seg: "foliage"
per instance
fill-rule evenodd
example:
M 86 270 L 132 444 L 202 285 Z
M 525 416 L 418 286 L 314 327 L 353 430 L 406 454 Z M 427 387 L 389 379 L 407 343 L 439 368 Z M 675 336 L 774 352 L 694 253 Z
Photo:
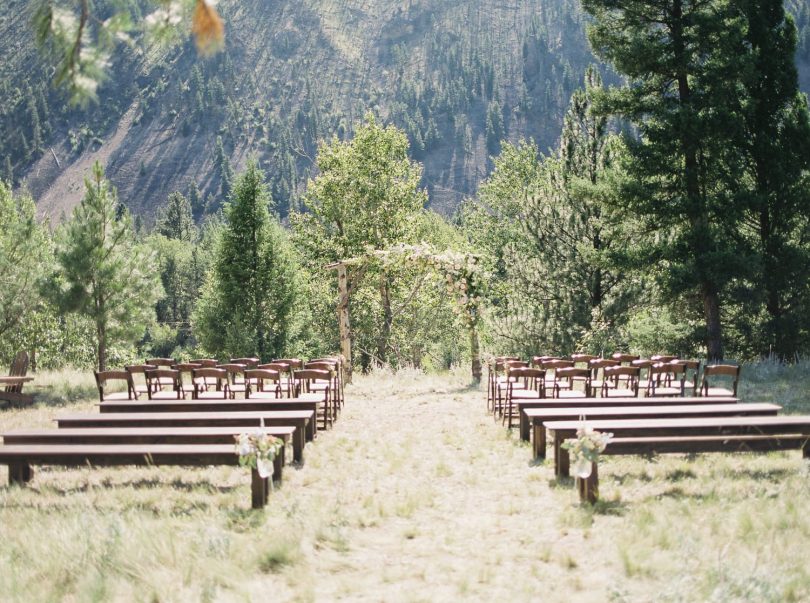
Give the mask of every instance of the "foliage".
M 575 469 L 575 473 L 578 477 L 585 478 L 590 476 L 593 463 L 598 461 L 600 453 L 604 451 L 613 434 L 596 431 L 588 425 L 583 416 L 581 424 L 576 433 L 577 438 L 564 441 L 561 447 L 569 451 L 571 463 Z
M 170 194 L 165 205 L 159 209 L 156 221 L 155 232 L 169 239 L 191 242 L 196 236 L 196 230 L 192 213 L 192 207 L 190 201 L 179 192 Z
M 105 178 L 101 165 L 97 161 L 93 167 L 92 180 L 85 179 L 86 193 L 80 204 L 75 208 L 71 218 L 61 229 L 57 238 L 57 268 L 45 292 L 60 311 L 77 313 L 93 320 L 97 365 L 100 371 L 106 368 L 108 346 L 120 342 L 134 342 L 142 336 L 146 327 L 154 318 L 154 304 L 161 294 L 161 289 L 152 266 L 154 258 L 134 237 L 131 218 L 127 210 L 119 211 L 115 190 Z
M 46 229 L 36 221 L 36 207 L 30 196 L 25 193 L 14 195 L 9 185 L 0 180 L 0 339 L 4 338 L 19 325 L 25 323 L 38 304 L 38 282 L 48 268 L 51 257 L 50 241 Z
M 309 182 L 304 201 L 309 213 L 295 213 L 291 215 L 296 244 L 307 261 L 312 272 L 319 271 L 328 263 L 360 256 L 370 251 L 383 251 L 401 243 L 414 242 L 426 200 L 426 193 L 419 189 L 421 167 L 408 159 L 408 141 L 404 133 L 392 126 L 383 127 L 369 114 L 350 141 L 333 140 L 320 146 L 317 161 L 320 174 Z M 351 287 L 367 287 L 372 283 L 376 284 L 379 301 L 378 311 L 370 312 L 372 303 L 365 292 L 353 292 L 353 304 L 362 306 L 356 314 L 354 329 L 367 360 L 373 353 L 379 362 L 385 362 L 388 355 L 396 302 L 394 290 L 403 274 L 400 270 L 383 268 L 365 273 L 362 284 L 358 282 Z M 367 335 L 370 339 L 367 345 L 363 342 Z
M 637 292 L 638 284 L 610 262 L 615 250 L 626 246 L 632 221 L 614 214 L 609 205 L 612 194 L 610 183 L 621 175 L 620 159 L 625 151 L 617 137 L 609 133 L 607 119 L 593 114 L 593 98 L 601 89 L 601 79 L 594 68 L 585 73 L 585 87 L 573 94 L 558 149 L 552 156 L 539 157 L 536 148 L 528 141 L 516 146 L 505 144 L 490 178 L 481 186 L 478 199 L 468 202 L 462 212 L 462 225 L 473 244 L 487 250 L 494 260 L 495 281 L 490 289 L 491 310 L 489 323 L 496 350 L 532 354 L 544 349 L 562 353 L 585 349 L 596 351 L 607 343 L 605 333 L 619 329 Z
M 296 261 L 286 233 L 269 212 L 271 201 L 263 175 L 255 161 L 250 160 L 245 171 L 236 178 L 230 200 L 225 206 L 225 224 L 217 243 L 213 266 L 202 289 L 202 294 L 191 318 L 197 337 L 207 353 L 222 357 L 255 355 L 264 360 L 284 355 L 294 337 L 295 315 L 300 291 Z
M 733 3 L 722 0 L 665 3 L 629 0 L 618 2 L 583 0 L 584 9 L 595 19 L 587 34 L 597 54 L 629 79 L 625 85 L 600 95 L 600 113 L 622 116 L 638 128 L 638 138 L 627 137 L 628 152 L 627 175 L 616 198 L 623 211 L 640 218 L 649 236 L 631 250 L 638 255 L 625 260 L 655 274 L 668 301 L 696 302 L 703 310 L 708 357 L 723 358 L 721 311 L 722 294 L 731 280 L 744 269 L 744 255 L 735 238 L 741 216 L 741 206 L 729 202 L 729 184 L 740 178 L 738 160 L 731 154 L 739 124 L 734 108 L 744 53 L 741 22 L 732 11 Z
M 38 43 L 50 50 L 57 65 L 55 79 L 56 86 L 65 85 L 69 91 L 71 102 L 82 105 L 97 100 L 96 89 L 107 76 L 111 53 L 116 43 L 134 44 L 133 34 L 144 34 L 149 41 L 168 41 L 178 38 L 178 25 L 190 21 L 190 27 L 201 53 L 210 53 L 221 47 L 224 37 L 224 27 L 215 9 L 207 0 L 161 0 L 157 9 L 142 19 L 138 19 L 140 8 L 138 2 L 103 2 L 102 9 L 112 10 L 112 14 L 104 19 L 99 13 L 106 13 L 89 0 L 80 0 L 76 11 L 76 3 L 62 0 L 39 0 L 33 20 Z
M 739 284 L 735 295 L 741 308 L 732 321 L 742 340 L 738 345 L 751 355 L 773 352 L 791 359 L 810 344 L 810 275 L 807 270 L 810 260 L 810 186 L 810 118 L 805 95 L 799 92 L 797 71 L 794 58 L 797 43 L 795 22 L 785 13 L 781 0 L 748 0 L 736 4 L 740 17 L 744 19 L 747 69 L 742 73 L 740 102 L 743 124 L 739 149 L 746 167 L 746 177 L 739 180 L 736 192 L 739 200 L 747 209 L 741 230 L 752 250 L 754 270 Z

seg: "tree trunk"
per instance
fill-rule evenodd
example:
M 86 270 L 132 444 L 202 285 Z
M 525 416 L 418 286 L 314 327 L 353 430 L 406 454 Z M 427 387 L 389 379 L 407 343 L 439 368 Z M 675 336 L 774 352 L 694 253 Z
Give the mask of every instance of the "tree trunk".
M 723 355 L 719 297 L 716 285 L 708 278 L 708 273 L 702 266 L 712 241 L 707 240 L 709 231 L 704 198 L 701 193 L 700 187 L 698 153 L 698 142 L 695 138 L 695 133 L 689 131 L 687 127 L 681 126 L 680 143 L 684 158 L 684 176 L 688 206 L 687 212 L 691 230 L 691 244 L 698 270 L 702 272 L 700 279 L 700 294 L 702 298 L 706 328 L 706 340 L 708 359 L 713 360 L 722 359 Z M 672 35 L 674 48 L 681 118 L 686 119 L 692 111 L 692 98 L 688 75 L 688 59 L 683 35 L 684 19 L 681 0 L 677 0 L 673 3 L 672 14 L 673 18 Z
M 480 356 L 480 348 L 477 330 L 475 326 L 471 326 L 470 331 L 471 367 L 473 381 L 476 385 L 480 383 L 482 376 L 482 370 Z
M 379 363 L 384 364 L 387 358 L 387 349 L 390 336 L 393 317 L 391 305 L 389 279 L 387 274 L 383 272 L 380 279 L 380 287 L 381 303 L 383 310 L 383 324 L 378 343 L 377 355 Z
M 101 321 L 97 321 L 97 339 L 98 371 L 106 371 L 106 325 Z
M 722 343 L 719 296 L 710 283 L 704 282 L 701 287 L 701 295 L 703 300 L 704 314 L 707 329 L 706 340 L 708 359 L 712 361 L 722 360 L 724 356 Z
M 337 309 L 339 325 L 340 339 L 340 348 L 344 361 L 345 383 L 351 383 L 353 367 L 352 362 L 352 354 L 349 306 L 350 296 L 350 292 L 347 268 L 343 263 L 337 266 L 338 276 L 338 302 Z

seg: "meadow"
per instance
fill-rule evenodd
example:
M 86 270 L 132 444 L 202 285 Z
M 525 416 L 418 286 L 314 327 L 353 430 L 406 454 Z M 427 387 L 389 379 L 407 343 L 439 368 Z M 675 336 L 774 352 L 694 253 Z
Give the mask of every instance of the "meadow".
M 285 480 L 263 512 L 248 509 L 249 474 L 233 467 L 194 468 L 35 469 L 35 478 L 26 488 L 7 487 L 7 468 L 0 470 L 0 600 L 5 601 L 424 601 L 493 600 L 608 601 L 800 601 L 810 599 L 810 570 L 805 557 L 810 540 L 810 516 L 805 511 L 810 491 L 810 465 L 797 453 L 605 458 L 600 469 L 602 499 L 595 507 L 581 505 L 571 481 L 556 482 L 550 462 L 532 464 L 530 448 L 486 414 L 485 391 L 469 386 L 467 371 L 433 375 L 414 371 L 380 372 L 358 377 L 346 390 L 347 404 L 337 424 L 307 447 L 305 465 L 285 471 Z M 51 419 L 61 412 L 92 409 L 96 399 L 91 373 L 64 371 L 36 375 L 38 402 L 34 408 L 0 410 L 0 430 L 52 425 Z M 810 412 L 810 361 L 787 366 L 768 361 L 743 367 L 743 400 L 781 402 L 787 412 Z

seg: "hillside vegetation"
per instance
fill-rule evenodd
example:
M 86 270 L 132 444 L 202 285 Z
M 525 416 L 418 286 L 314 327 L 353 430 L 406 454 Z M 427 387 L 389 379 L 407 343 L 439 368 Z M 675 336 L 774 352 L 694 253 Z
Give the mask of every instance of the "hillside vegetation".
M 37 54 L 30 25 L 34 1 L 12 0 L 0 7 L 0 46 L 4 56 L 0 89 L 0 169 L 18 185 L 25 179 L 41 210 L 55 216 L 79 202 L 82 192 L 81 179 L 98 158 L 129 208 L 148 218 L 170 192 L 197 186 L 202 191 L 194 212 L 212 211 L 221 203 L 222 176 L 255 153 L 269 176 L 280 213 L 296 205 L 312 167 L 319 139 L 350 136 L 354 125 L 369 109 L 407 131 L 414 158 L 425 164 L 424 181 L 434 207 L 448 214 L 486 176 L 502 139 L 534 138 L 542 150 L 551 146 L 559 135 L 563 112 L 591 57 L 584 35 L 580 7 L 571 0 L 449 3 L 435 0 L 353 3 L 318 0 L 304 2 L 224 1 L 218 6 L 227 24 L 226 50 L 209 60 L 199 59 L 192 43 L 140 53 L 122 44 L 112 59 L 111 77 L 99 90 L 100 101 L 84 110 L 68 109 L 64 92 L 53 90 L 48 62 Z

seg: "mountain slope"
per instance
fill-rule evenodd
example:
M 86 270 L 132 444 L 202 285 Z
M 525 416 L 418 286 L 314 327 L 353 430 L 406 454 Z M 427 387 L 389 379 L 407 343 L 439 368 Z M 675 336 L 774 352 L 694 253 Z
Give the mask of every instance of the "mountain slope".
M 336 135 L 345 138 L 368 110 L 408 131 L 413 157 L 425 165 L 424 181 L 434 207 L 448 214 L 486 176 L 501 139 L 534 138 L 542 150 L 551 146 L 559 134 L 562 113 L 587 64 L 591 61 L 578 2 L 574 0 L 477 0 L 461 3 L 444 0 L 364 0 L 223 0 L 218 6 L 227 23 L 226 50 L 210 60 L 199 59 L 191 43 L 139 53 L 121 46 L 114 57 L 110 80 L 102 87 L 99 104 L 85 110 L 67 109 L 63 92 L 50 88 L 50 67 L 34 48 L 29 25 L 33 0 L 8 0 L 0 10 L 0 49 L 7 58 L 0 67 L 0 176 L 12 173 L 18 186 L 24 179 L 44 213 L 56 215 L 71 208 L 82 196 L 81 179 L 94 159 L 101 160 L 127 206 L 148 219 L 171 191 L 198 187 L 202 194 L 193 194 L 196 214 L 217 209 L 227 189 L 229 172 L 240 167 L 249 155 L 257 155 L 268 174 L 280 213 L 297 204 L 317 152 L 317 141 Z M 132 6 L 148 11 L 146 0 L 127 0 Z M 804 11 L 806 21 L 806 1 L 793 4 L 794 11 Z M 103 14 L 106 3 L 96 3 Z

